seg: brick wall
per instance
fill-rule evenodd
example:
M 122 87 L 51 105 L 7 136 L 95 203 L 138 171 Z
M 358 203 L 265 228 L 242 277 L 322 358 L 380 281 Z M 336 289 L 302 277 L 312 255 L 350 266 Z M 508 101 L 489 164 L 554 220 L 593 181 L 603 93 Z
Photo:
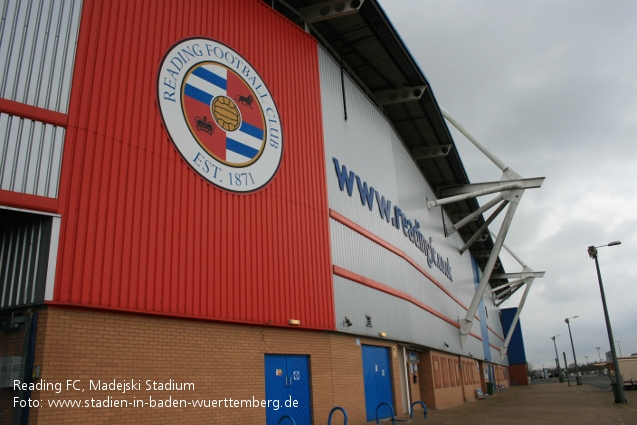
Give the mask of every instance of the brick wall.
M 463 370 L 461 370 L 460 365 L 463 358 L 457 356 L 439 352 L 431 351 L 420 356 L 421 366 L 419 369 L 420 390 L 423 400 L 429 409 L 443 409 L 463 404 L 466 400 L 467 396 L 467 386 L 472 384 L 466 382 L 463 378 Z
M 418 354 L 420 362 L 418 372 L 418 376 L 420 387 L 421 400 L 425 403 L 428 409 L 436 409 L 433 375 L 433 367 L 430 352 L 423 352 Z
M 171 319 L 138 315 L 53 308 L 41 311 L 37 336 L 35 365 L 41 366 L 41 378 L 49 382 L 82 381 L 75 384 L 85 392 L 63 391 L 58 395 L 53 391 L 33 392 L 32 398 L 41 400 L 86 399 L 105 400 L 108 396 L 133 402 L 135 398 L 148 400 L 149 395 L 159 399 L 223 399 L 230 397 L 237 399 L 265 399 L 264 368 L 264 353 L 309 355 L 312 392 L 312 412 L 315 423 L 326 423 L 329 410 L 336 405 L 346 408 L 351 424 L 365 423 L 365 406 L 361 348 L 352 337 L 327 333 Z M 214 423 L 253 424 L 265 423 L 265 408 L 222 408 L 210 409 L 189 407 L 164 409 L 138 408 L 43 408 L 31 409 L 30 423 L 64 424 L 83 423 L 152 424 L 171 423 L 207 424 Z M 142 390 L 124 393 L 109 391 L 88 391 L 91 381 L 142 380 Z M 163 382 L 169 381 L 194 383 L 194 391 L 145 391 L 144 380 Z M 397 360 L 392 357 L 392 371 L 397 381 Z
M 410 403 L 413 403 L 415 401 L 424 401 L 422 398 L 420 389 L 421 383 L 419 375 L 419 370 L 418 371 L 415 376 L 416 376 L 418 380 L 415 384 L 413 380 L 414 375 L 412 375 L 411 370 L 411 362 L 407 362 L 407 378 L 409 381 L 410 399 Z M 418 406 L 414 406 L 414 412 L 422 410 L 422 406 L 416 405 Z M 418 369 L 420 370 L 420 365 L 418 365 Z
M 358 344 L 354 336 L 264 326 L 260 327 L 67 308 L 51 306 L 40 311 L 37 333 L 35 365 L 40 367 L 40 379 L 52 383 L 80 380 L 76 384 L 80 391 L 33 391 L 32 399 L 42 400 L 44 407 L 31 409 L 29 423 L 34 424 L 163 424 L 181 423 L 198 424 L 221 423 L 256 424 L 265 422 L 265 408 L 213 408 L 176 407 L 168 409 L 144 407 L 112 408 L 47 408 L 49 400 L 104 400 L 108 398 L 128 401 L 172 398 L 176 400 L 207 399 L 265 399 L 264 354 L 296 354 L 309 356 L 312 394 L 312 413 L 315 424 L 326 423 L 329 410 L 338 404 L 347 410 L 350 424 L 366 424 L 364 385 L 361 344 L 389 347 L 394 399 L 397 416 L 409 413 L 403 408 L 404 386 L 400 382 L 400 368 L 405 368 L 395 342 L 361 338 Z M 481 387 L 481 374 L 474 359 L 432 351 L 419 353 L 418 384 L 412 387 L 412 400 L 421 399 L 429 409 L 443 409 L 475 400 L 475 389 Z M 89 391 L 89 380 L 109 382 L 115 380 L 141 381 L 141 389 L 124 393 L 102 390 Z M 166 382 L 170 380 L 195 384 L 193 390 L 179 391 L 146 391 L 145 381 Z M 439 378 L 434 375 L 434 360 L 438 362 Z M 498 377 L 506 376 L 506 370 L 498 370 Z
M 510 387 L 508 368 L 504 366 L 496 365 L 495 369 L 496 375 L 496 383 L 499 385 L 503 385 L 507 387 L 507 388 Z
M 527 364 L 519 364 L 517 365 L 510 365 L 508 369 L 509 371 L 509 377 L 511 385 L 528 385 L 528 381 Z

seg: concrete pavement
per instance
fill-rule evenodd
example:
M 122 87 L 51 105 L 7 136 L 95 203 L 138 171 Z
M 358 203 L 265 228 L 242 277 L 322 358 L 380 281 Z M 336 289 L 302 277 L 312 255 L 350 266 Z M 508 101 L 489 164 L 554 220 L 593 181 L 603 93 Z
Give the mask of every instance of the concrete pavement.
M 588 384 L 578 386 L 549 380 L 541 384 L 513 387 L 502 393 L 497 393 L 485 400 L 480 400 L 445 410 L 429 410 L 427 419 L 422 418 L 422 412 L 415 418 L 401 417 L 397 424 L 406 423 L 413 425 L 464 425 L 471 424 L 482 425 L 543 425 L 547 424 L 564 425 L 601 425 L 606 424 L 637 425 L 637 391 L 626 391 L 627 404 L 615 404 L 612 391 L 598 388 Z M 403 422 L 406 418 L 410 422 Z

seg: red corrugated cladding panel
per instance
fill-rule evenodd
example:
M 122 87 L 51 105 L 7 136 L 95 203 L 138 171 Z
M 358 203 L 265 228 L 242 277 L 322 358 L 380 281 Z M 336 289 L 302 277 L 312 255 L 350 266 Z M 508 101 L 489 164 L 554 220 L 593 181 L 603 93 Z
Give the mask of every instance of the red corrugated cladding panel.
M 299 319 L 303 328 L 334 329 L 332 284 L 317 48 L 316 41 L 259 0 L 163 0 L 159 1 L 85 0 L 82 18 L 64 154 L 60 200 L 62 223 L 55 301 L 68 304 L 209 319 L 287 325 L 288 319 Z M 267 84 L 279 109 L 285 140 L 281 167 L 271 182 L 263 189 L 251 194 L 234 194 L 218 189 L 198 176 L 180 156 L 163 127 L 156 100 L 157 74 L 163 55 L 179 40 L 195 36 L 215 39 L 231 47 L 249 61 Z

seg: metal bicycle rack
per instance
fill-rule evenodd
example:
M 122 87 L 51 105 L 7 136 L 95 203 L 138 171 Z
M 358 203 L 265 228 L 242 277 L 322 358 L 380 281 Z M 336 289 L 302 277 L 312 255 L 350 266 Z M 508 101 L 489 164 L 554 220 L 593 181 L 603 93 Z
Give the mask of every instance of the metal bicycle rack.
M 394 408 L 390 404 L 386 402 L 383 402 L 379 404 L 376 409 L 376 424 L 379 424 L 378 412 L 380 408 L 384 405 L 388 406 L 390 408 L 391 412 L 392 425 L 395 425 L 395 421 Z
M 296 424 L 295 420 L 291 417 L 287 415 L 284 415 L 278 420 L 277 425 L 280 425 L 284 419 L 289 419 L 292 424 L 295 425 L 297 425 Z
M 344 418 L 344 422 L 343 425 L 347 425 L 348 421 L 348 417 L 346 412 L 345 409 L 339 406 L 335 406 L 330 412 L 328 418 L 328 424 L 326 425 L 331 425 L 333 413 L 338 410 L 340 410 L 343 414 Z
M 424 413 L 424 418 L 427 419 L 427 408 L 423 401 L 415 401 L 411 404 L 410 409 L 410 418 L 413 418 L 413 409 L 414 405 L 419 404 L 423 407 Z

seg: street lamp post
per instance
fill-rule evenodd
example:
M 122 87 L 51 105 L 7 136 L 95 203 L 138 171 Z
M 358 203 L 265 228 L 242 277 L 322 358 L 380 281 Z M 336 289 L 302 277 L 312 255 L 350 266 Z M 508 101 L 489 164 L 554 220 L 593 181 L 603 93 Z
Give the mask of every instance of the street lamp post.
M 598 351 L 599 359 L 600 363 L 602 362 L 600 350 L 601 347 L 596 347 L 596 348 Z
M 554 343 L 554 345 L 556 357 L 557 370 L 558 374 L 559 382 L 563 382 L 563 379 L 561 375 L 560 365 L 559 361 L 559 357 L 556 345 L 556 337 L 560 335 L 559 334 L 551 337 Z
M 570 326 L 570 319 L 578 318 L 580 316 L 572 316 L 574 317 L 566 318 L 565 321 L 568 327 L 572 348 L 574 358 L 576 374 L 576 381 L 577 385 L 582 385 L 581 377 L 580 376 L 577 362 L 575 352 L 573 341 Z
M 614 339 L 611 326 L 607 307 L 605 297 L 597 253 L 597 248 L 607 246 L 612 246 L 621 244 L 621 241 L 615 241 L 604 245 L 596 247 L 594 246 L 589 246 L 587 250 L 590 257 L 594 259 L 597 273 L 601 296 L 605 318 L 607 330 L 615 374 L 615 381 L 612 385 L 615 399 L 615 403 L 626 403 L 627 401 L 625 397 L 623 386 L 623 382 L 620 382 L 621 376 L 616 351 L 614 345 Z
M 568 369 L 568 364 L 566 354 L 567 353 L 563 352 L 564 361 L 565 365 L 565 369 L 567 381 L 569 387 L 571 386 Z

